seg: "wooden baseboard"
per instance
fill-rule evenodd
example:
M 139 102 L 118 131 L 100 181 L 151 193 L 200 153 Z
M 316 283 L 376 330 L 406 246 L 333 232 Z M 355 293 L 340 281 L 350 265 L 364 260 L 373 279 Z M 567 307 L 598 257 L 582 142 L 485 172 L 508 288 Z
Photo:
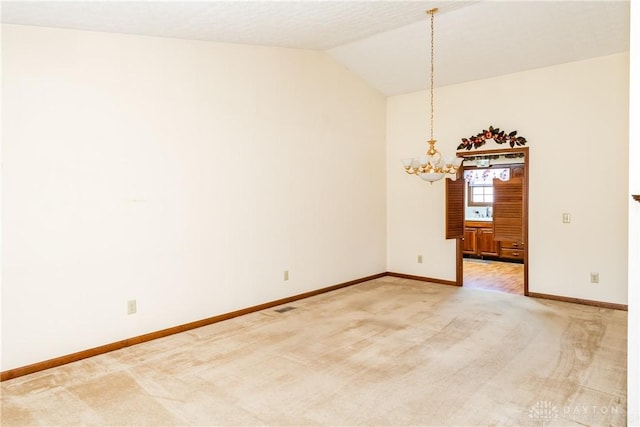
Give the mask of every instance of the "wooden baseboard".
M 0 372 L 0 382 L 62 365 L 145 342 L 208 325 L 236 317 L 321 294 L 386 276 L 387 272 L 377 274 L 303 293 L 223 314 L 169 328 L 130 338 L 74 353 L 25 366 Z
M 459 286 L 455 281 L 451 281 L 447 280 L 432 278 L 421 276 L 412 275 L 400 273 L 391 272 L 387 272 L 386 275 L 388 276 L 408 279 L 420 281 L 428 282 L 453 286 Z
M 599 307 L 624 311 L 628 311 L 628 305 L 583 299 L 548 294 L 529 292 L 524 296 L 553 300 L 579 304 Z M 406 274 L 401 273 L 387 272 L 387 276 L 403 278 L 421 281 L 454 286 L 460 286 L 454 281 L 450 281 Z
M 385 272 L 326 287 L 231 312 L 188 323 L 138 336 L 82 351 L 29 365 L 0 372 L 0 381 L 4 381 L 62 365 L 145 342 L 208 325 L 243 315 L 266 309 L 357 284 L 387 276 L 453 286 L 458 286 L 455 281 L 451 281 L 420 276 L 391 272 Z M 541 298 L 627 311 L 628 305 L 588 300 L 545 294 L 529 292 L 528 297 Z
M 541 293 L 529 292 L 528 295 L 530 297 L 553 300 L 573 303 L 593 306 L 612 309 L 620 310 L 624 311 L 628 311 L 628 305 L 622 304 L 613 303 L 590 300 L 568 297 L 555 295 L 545 294 Z

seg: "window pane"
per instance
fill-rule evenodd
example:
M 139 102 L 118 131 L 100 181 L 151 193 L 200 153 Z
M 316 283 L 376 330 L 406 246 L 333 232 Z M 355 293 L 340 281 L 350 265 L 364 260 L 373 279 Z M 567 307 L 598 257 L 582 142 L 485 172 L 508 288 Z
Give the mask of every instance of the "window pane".
M 487 205 L 493 203 L 493 186 L 484 183 L 480 185 L 473 185 L 471 182 L 468 187 L 469 195 L 469 203 L 480 205 Z

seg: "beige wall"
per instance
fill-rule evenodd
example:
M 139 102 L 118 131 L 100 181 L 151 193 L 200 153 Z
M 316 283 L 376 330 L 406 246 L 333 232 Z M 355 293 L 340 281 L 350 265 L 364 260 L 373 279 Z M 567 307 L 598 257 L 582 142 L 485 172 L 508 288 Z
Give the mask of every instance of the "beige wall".
M 628 281 L 629 285 L 628 342 L 628 410 L 628 426 L 640 426 L 640 285 L 640 204 L 627 198 L 629 205 L 629 268 Z M 630 127 L 629 150 L 629 186 L 630 194 L 640 194 L 640 123 L 638 119 L 640 115 L 640 45 L 640 28 L 637 24 L 640 20 L 640 4 L 633 1 L 630 5 L 631 14 L 630 61 L 630 106 L 629 119 Z
M 149 332 L 385 271 L 385 98 L 321 52 L 6 25 L 2 27 L 3 199 L 2 371 Z M 137 299 L 138 314 L 126 315 L 126 300 Z M 283 270 L 290 271 L 290 281 L 283 281 Z
M 468 137 L 491 125 L 510 131 L 515 129 L 530 142 L 530 188 L 529 235 L 530 291 L 535 292 L 623 304 L 627 304 L 628 168 L 628 53 L 603 57 L 436 89 L 435 133 L 440 151 L 452 153 L 462 137 Z M 444 240 L 444 182 L 431 185 L 404 173 L 399 158 L 419 155 L 425 151 L 428 134 L 428 98 L 425 92 L 389 97 L 387 105 L 387 231 L 388 235 L 387 270 L 449 280 L 455 280 L 455 243 Z M 572 224 L 562 224 L 562 212 L 572 213 Z M 590 284 L 590 272 L 599 272 L 600 284 Z M 426 256 L 423 264 L 416 263 L 416 253 Z M 592 168 L 604 161 L 607 167 L 598 171 Z M 493 143 L 485 148 L 500 147 Z

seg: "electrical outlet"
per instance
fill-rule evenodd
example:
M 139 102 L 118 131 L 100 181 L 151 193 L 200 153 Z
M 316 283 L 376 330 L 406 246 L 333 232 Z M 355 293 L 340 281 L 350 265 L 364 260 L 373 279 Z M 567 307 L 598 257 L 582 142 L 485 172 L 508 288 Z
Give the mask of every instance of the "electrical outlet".
M 283 277 L 284 281 L 288 281 L 289 279 L 289 272 L 290 271 L 286 270 L 285 269 Z
M 571 223 L 571 214 L 569 213 L 563 213 L 562 215 L 563 223 Z
M 137 311 L 137 305 L 136 300 L 130 300 L 128 301 L 127 302 L 127 314 L 132 315 L 130 314 L 135 314 Z
M 599 283 L 599 273 L 595 272 L 592 272 L 590 273 L 591 283 Z
M 423 256 L 421 255 L 417 255 L 417 262 L 419 263 L 423 263 Z

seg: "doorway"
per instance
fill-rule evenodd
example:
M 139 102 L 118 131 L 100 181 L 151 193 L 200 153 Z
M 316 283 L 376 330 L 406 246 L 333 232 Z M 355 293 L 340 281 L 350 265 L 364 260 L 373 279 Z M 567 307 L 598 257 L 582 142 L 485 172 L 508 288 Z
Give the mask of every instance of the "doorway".
M 472 288 L 519 294 L 528 296 L 528 147 L 507 150 L 489 150 L 471 153 L 459 153 L 458 155 L 465 158 L 458 177 L 456 206 L 460 207 L 460 198 L 464 204 L 462 214 L 454 215 L 457 221 L 462 217 L 463 224 L 461 232 L 456 238 L 456 284 Z M 450 219 L 449 190 L 447 190 L 448 207 L 447 218 Z

